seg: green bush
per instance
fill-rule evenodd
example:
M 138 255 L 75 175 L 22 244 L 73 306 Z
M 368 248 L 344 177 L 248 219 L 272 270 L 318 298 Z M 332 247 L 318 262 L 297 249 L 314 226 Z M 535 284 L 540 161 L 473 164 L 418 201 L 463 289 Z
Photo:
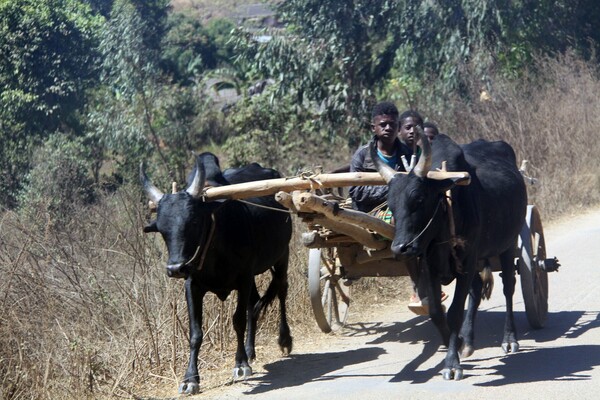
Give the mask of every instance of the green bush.
M 72 140 L 62 134 L 54 134 L 47 139 L 38 154 L 34 156 L 34 164 L 27 177 L 27 181 L 19 197 L 20 210 L 31 217 L 33 221 L 43 220 L 53 225 L 68 223 L 75 207 L 93 202 L 94 196 L 94 189 L 93 182 L 88 173 L 87 156 L 85 148 L 79 140 Z

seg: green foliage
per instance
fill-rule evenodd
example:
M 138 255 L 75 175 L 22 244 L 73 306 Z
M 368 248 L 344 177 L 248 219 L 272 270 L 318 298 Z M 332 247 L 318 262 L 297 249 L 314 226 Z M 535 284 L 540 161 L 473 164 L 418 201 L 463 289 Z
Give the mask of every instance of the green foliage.
M 163 44 L 164 48 L 162 56 L 163 62 L 163 68 L 167 74 L 172 75 L 174 81 L 183 84 L 188 84 L 192 83 L 191 78 L 199 74 L 204 70 L 208 68 L 214 68 L 216 63 L 214 56 L 216 50 L 204 32 L 200 21 L 194 18 L 189 17 L 184 14 L 179 13 L 169 16 L 169 29 Z
M 4 0 L 0 2 L 0 81 L 0 106 L 3 110 L 3 117 L 12 118 L 12 122 L 22 122 L 30 134 L 40 134 L 53 131 L 59 127 L 75 129 L 77 124 L 73 122 L 74 114 L 79 108 L 82 102 L 85 88 L 96 78 L 94 49 L 97 42 L 97 32 L 104 19 L 93 15 L 88 7 L 75 0 L 25 0 L 16 2 Z
M 28 175 L 27 180 L 19 200 L 21 210 L 31 216 L 32 221 L 52 221 L 52 225 L 68 223 L 74 209 L 78 206 L 92 202 L 94 198 L 93 183 L 88 172 L 87 152 L 80 139 L 72 140 L 63 134 L 56 134 L 50 136 L 36 154 L 33 166 Z
M 278 88 L 269 85 L 262 94 L 246 98 L 235 106 L 227 120 L 231 124 L 230 128 L 233 132 L 223 146 L 231 166 L 241 166 L 255 161 L 267 166 L 275 167 L 285 174 L 295 174 L 299 171 L 311 167 L 340 156 L 340 146 L 344 144 L 335 133 L 320 123 L 318 115 L 300 107 L 292 96 L 284 96 L 274 101 L 273 96 Z M 348 156 L 342 152 L 341 156 L 344 160 Z
M 214 20 L 207 27 L 203 27 L 199 20 L 182 13 L 170 14 L 168 22 L 168 31 L 163 41 L 162 65 L 165 72 L 173 77 L 174 81 L 180 84 L 191 84 L 195 78 L 207 71 L 227 64 L 232 56 L 232 45 L 228 45 L 229 34 L 233 27 L 233 23 L 225 20 Z
M 405 0 L 399 10 L 399 26 L 401 30 L 402 45 L 395 62 L 396 78 L 405 75 L 413 76 L 424 82 L 437 82 L 438 92 L 447 95 L 453 92 L 465 96 L 476 83 L 469 81 L 474 75 L 478 77 L 475 81 L 486 81 L 498 69 L 509 76 L 517 76 L 533 63 L 535 54 L 554 54 L 563 52 L 574 45 L 584 54 L 593 54 L 598 45 L 599 33 L 589 28 L 600 23 L 600 10 L 588 0 L 533 1 L 483 0 L 445 0 L 433 2 L 416 0 Z
M 226 64 L 230 64 L 234 56 L 234 45 L 232 41 L 232 32 L 235 28 L 235 25 L 232 21 L 222 18 L 209 21 L 206 25 L 205 29 L 208 36 L 215 45 L 217 52 L 216 54 L 218 65 Z
M 297 103 L 319 111 L 324 121 L 334 127 L 349 123 L 366 114 L 373 102 L 371 92 L 391 68 L 398 43 L 395 27 L 397 2 L 384 0 L 372 1 L 360 1 L 326 2 L 315 0 L 293 0 L 279 3 L 278 9 L 281 19 L 289 28 L 283 33 L 274 32 L 272 40 L 262 44 L 256 41 L 253 34 L 239 35 L 238 48 L 242 53 L 238 60 L 247 69 L 253 70 L 257 76 L 270 77 L 278 81 L 279 95 L 289 94 L 294 96 Z
M 106 26 L 101 44 L 104 62 L 103 69 L 106 85 L 95 92 L 95 106 L 89 109 L 88 122 L 91 130 L 87 137 L 91 143 L 95 143 L 98 150 L 96 156 L 99 164 L 105 158 L 114 159 L 113 172 L 127 180 L 137 181 L 137 173 L 140 160 L 148 160 L 160 170 L 167 173 L 169 181 L 173 180 L 181 182 L 185 180 L 185 169 L 192 151 L 199 147 L 199 142 L 213 135 L 214 120 L 211 100 L 201 92 L 201 87 L 172 85 L 159 68 L 161 54 L 159 48 L 145 40 L 148 29 L 154 29 L 157 23 L 166 23 L 166 20 L 146 21 L 133 2 L 117 1 L 114 6 L 111 18 Z M 204 121 L 208 124 L 207 129 L 197 129 Z
M 133 173 L 140 159 L 146 158 L 153 146 L 157 149 L 161 144 L 155 128 L 154 112 L 157 103 L 163 96 L 163 87 L 159 82 L 160 77 L 158 68 L 159 50 L 159 43 L 151 43 L 148 39 L 152 32 L 162 29 L 154 27 L 159 21 L 144 20 L 135 3 L 125 0 L 118 0 L 114 4 L 110 19 L 104 28 L 100 45 L 103 61 L 102 69 L 105 86 L 95 92 L 93 105 L 88 114 L 88 123 L 91 129 L 87 138 L 101 149 L 96 156 L 101 158 L 112 153 L 114 158 L 118 161 L 117 173 L 127 175 Z
M 24 177 L 30 167 L 30 160 L 34 150 L 38 143 L 35 136 L 30 136 L 24 135 L 23 125 L 9 125 L 2 122 L 0 125 L 0 147 L 0 207 L 13 208 L 17 205 L 16 193 L 21 189 Z
M 104 18 L 93 14 L 89 7 L 76 0 L 30 0 L 14 1 L 0 0 L 0 139 L 2 143 L 0 147 L 0 200 L 2 205 L 12 207 L 16 204 L 15 195 L 21 186 L 23 178 L 29 168 L 32 151 L 51 133 L 57 130 L 81 134 L 80 113 L 85 103 L 86 90 L 97 83 L 96 53 L 97 35 Z
M 111 11 L 114 0 L 81 0 L 82 4 L 83 3 L 89 4 L 91 8 L 94 12 L 99 14 L 107 18 L 110 16 L 110 11 Z

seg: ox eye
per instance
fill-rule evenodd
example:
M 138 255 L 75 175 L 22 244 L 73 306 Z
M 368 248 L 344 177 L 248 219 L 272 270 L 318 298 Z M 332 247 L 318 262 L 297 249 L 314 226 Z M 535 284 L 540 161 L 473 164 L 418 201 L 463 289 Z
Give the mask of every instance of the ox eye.
M 424 197 L 421 193 L 414 191 L 409 195 L 409 202 L 408 200 L 409 207 L 413 210 L 415 210 L 422 206 L 424 202 Z

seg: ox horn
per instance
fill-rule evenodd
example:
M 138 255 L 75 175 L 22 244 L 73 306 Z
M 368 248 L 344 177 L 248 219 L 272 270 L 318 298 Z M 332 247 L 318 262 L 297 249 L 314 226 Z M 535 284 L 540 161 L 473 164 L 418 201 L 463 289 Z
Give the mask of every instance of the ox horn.
M 195 173 L 192 182 L 186 190 L 192 197 L 196 198 L 200 197 L 204 188 L 205 176 L 206 174 L 204 166 L 200 161 L 200 159 L 196 156 L 196 160 Z
M 164 194 L 154 185 L 152 183 L 145 173 L 143 162 L 140 162 L 140 181 L 146 194 L 153 203 L 158 204 Z
M 416 166 L 414 167 L 413 172 L 419 177 L 423 178 L 427 177 L 427 173 L 430 171 L 432 162 L 431 157 L 431 147 L 428 139 L 425 135 L 422 128 L 418 124 L 415 128 L 417 135 L 417 141 L 420 141 L 420 145 L 422 153 Z
M 388 165 L 381 161 L 377 153 L 376 141 L 372 141 L 370 145 L 370 154 L 373 161 L 378 171 L 387 184 L 391 181 L 391 179 L 398 173 L 394 169 L 388 166 Z

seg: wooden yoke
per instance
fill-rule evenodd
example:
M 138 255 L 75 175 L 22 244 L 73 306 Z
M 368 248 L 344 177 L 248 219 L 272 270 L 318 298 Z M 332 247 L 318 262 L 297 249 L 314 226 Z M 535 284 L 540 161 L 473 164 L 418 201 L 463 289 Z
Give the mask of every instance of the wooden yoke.
M 216 187 L 210 187 L 205 189 L 204 194 L 205 199 L 209 201 L 221 199 L 241 199 L 271 195 L 281 191 L 290 193 L 296 190 L 313 190 L 327 188 L 374 185 L 385 185 L 386 183 L 379 173 L 375 172 L 351 172 L 347 173 L 327 174 L 317 174 L 310 176 L 305 176 L 289 178 L 270 179 Z M 432 179 L 457 179 L 457 184 L 462 185 L 470 184 L 470 175 L 466 172 L 430 171 L 427 176 Z M 402 173 L 406 174 L 406 172 L 397 172 Z
M 385 185 L 386 183 L 382 176 L 377 172 L 348 172 L 350 173 L 320 174 L 288 178 L 269 179 L 215 187 L 205 187 L 203 196 L 206 201 L 225 199 L 244 199 L 275 194 L 280 191 L 290 193 L 297 190 L 313 190 L 327 188 L 347 187 L 352 186 Z M 457 185 L 467 185 L 471 182 L 468 172 L 440 171 L 429 171 L 427 176 L 431 179 L 455 179 Z M 155 210 L 157 205 L 149 203 L 150 210 Z M 407 172 L 397 172 L 405 174 Z

